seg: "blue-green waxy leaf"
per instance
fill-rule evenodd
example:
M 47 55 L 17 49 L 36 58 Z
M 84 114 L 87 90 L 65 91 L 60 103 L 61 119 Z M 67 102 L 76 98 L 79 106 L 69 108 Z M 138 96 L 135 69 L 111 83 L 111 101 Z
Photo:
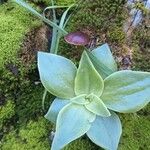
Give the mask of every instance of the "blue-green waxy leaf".
M 57 119 L 56 130 L 56 131 L 52 145 L 52 146 L 51 150 L 60 150 L 69 143 L 83 135 L 88 131 L 91 126 L 91 124 L 95 119 L 96 116 L 92 113 L 87 110 L 86 109 L 84 106 L 75 104 L 69 104 L 65 106 L 60 112 Z
M 91 94 L 86 98 L 89 98 L 90 101 L 92 101 L 84 106 L 90 111 L 97 115 L 104 117 L 109 117 L 111 115 L 109 111 L 103 102 L 100 98 L 93 94 Z
M 48 111 L 45 116 L 45 118 L 54 123 L 56 123 L 57 117 L 61 109 L 65 106 L 70 103 L 70 100 L 61 99 L 57 98 L 55 98 L 55 99 L 50 106 L 49 110 Z
M 115 61 L 108 45 L 109 44 L 102 44 L 104 45 L 100 46 L 93 50 L 91 51 L 93 52 L 89 53 L 88 54 L 94 66 L 98 72 L 102 77 L 103 79 L 105 78 L 114 72 L 118 71 L 117 70 L 117 65 Z
M 150 73 L 146 72 L 132 71 L 127 70 L 123 71 L 120 71 L 113 74 L 108 77 L 104 80 L 105 87 L 102 95 L 101 98 L 107 107 L 108 108 L 115 111 L 124 113 L 128 113 L 135 112 L 141 109 L 147 104 L 150 102 Z
M 103 117 L 97 116 L 90 129 L 87 133 L 87 135 L 91 140 L 92 141 L 99 146 L 100 146 L 105 149 L 110 150 L 117 150 L 118 145 L 122 131 L 121 123 L 119 118 L 116 114 L 112 112 L 110 117 Z
M 95 69 L 86 52 L 84 51 L 81 58 L 78 70 L 77 69 L 77 74 L 75 80 L 75 91 L 76 95 L 85 94 L 90 94 L 92 93 L 98 96 L 100 96 L 102 93 L 104 85 L 103 81 L 101 77 Z
M 74 64 L 69 60 L 61 56 L 58 56 L 58 55 L 41 52 L 39 52 L 38 55 L 38 67 L 41 81 L 43 85 L 49 92 L 58 97 L 66 99 L 71 98 L 75 96 L 74 89 L 74 82 L 76 74 L 76 70 L 77 70 Z

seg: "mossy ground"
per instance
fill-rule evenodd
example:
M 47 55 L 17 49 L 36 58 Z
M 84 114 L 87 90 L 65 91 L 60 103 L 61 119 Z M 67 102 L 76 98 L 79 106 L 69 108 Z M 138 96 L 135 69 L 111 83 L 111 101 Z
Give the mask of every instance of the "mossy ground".
M 44 114 L 41 108 L 41 99 L 44 88 L 40 85 L 35 85 L 34 82 L 39 80 L 39 78 L 36 74 L 36 67 L 35 62 L 30 63 L 30 65 L 23 64 L 22 58 L 20 56 L 20 52 L 21 46 L 23 42 L 26 37 L 26 34 L 35 28 L 38 28 L 42 25 L 41 22 L 34 17 L 29 13 L 19 6 L 12 2 L 8 2 L 0 6 L 0 21 L 1 19 L 0 28 L 0 142 L 0 149 L 8 150 L 13 149 L 13 150 L 26 149 L 34 149 L 37 144 L 37 149 L 45 149 L 45 147 L 49 148 L 48 139 L 46 144 L 46 139 L 48 136 L 48 132 L 45 130 L 52 126 L 50 124 L 46 125 L 48 122 L 44 119 L 39 119 Z M 26 139 L 25 135 L 28 135 L 29 139 Z M 35 135 L 38 138 L 34 138 Z
M 49 137 L 50 133 L 53 128 L 52 124 L 43 118 L 44 112 L 41 107 L 41 100 L 43 92 L 43 88 L 41 84 L 35 84 L 35 82 L 39 80 L 36 67 L 36 61 L 26 68 L 20 59 L 18 54 L 26 33 L 38 26 L 42 24 L 30 14 L 19 6 L 9 2 L 9 3 L 0 6 L 0 20 L 3 20 L 0 24 L 0 71 L 1 75 L 0 82 L 0 95 L 3 100 L 1 100 L 0 109 L 0 149 L 5 150 L 49 150 L 51 142 L 50 143 Z M 80 11 L 75 12 L 67 28 L 68 31 L 83 30 L 87 32 L 88 31 L 91 36 L 98 36 L 99 40 L 96 45 L 107 42 L 111 45 L 122 45 L 125 41 L 125 37 L 124 33 L 121 29 L 126 17 L 124 7 L 125 0 L 100 0 L 102 1 L 97 0 L 93 1 L 87 0 L 80 6 Z M 150 150 L 150 118 L 149 116 L 150 106 L 147 106 L 146 108 L 135 114 L 120 114 L 121 121 L 123 122 L 123 133 L 119 147 L 119 150 Z M 140 32 L 136 32 L 139 33 L 132 39 L 135 41 L 134 46 L 133 65 L 133 69 L 136 70 L 150 71 L 149 61 L 150 55 L 148 50 L 141 51 L 139 46 L 143 35 L 139 35 Z M 74 47 L 67 44 L 62 40 L 59 48 L 61 54 L 72 59 L 77 65 L 83 48 Z M 101 148 L 91 143 L 86 137 L 82 137 L 66 147 L 65 150 L 100 150 Z M 48 94 L 46 101 L 46 106 L 48 107 L 54 97 Z M 57 0 L 58 4 L 65 4 L 69 2 L 65 0 L 61 1 Z M 46 0 L 44 5 L 47 5 L 48 1 Z M 143 36 L 147 39 L 148 39 L 146 35 Z M 37 0 L 37 3 L 42 2 Z M 72 0 L 68 3 L 72 3 Z

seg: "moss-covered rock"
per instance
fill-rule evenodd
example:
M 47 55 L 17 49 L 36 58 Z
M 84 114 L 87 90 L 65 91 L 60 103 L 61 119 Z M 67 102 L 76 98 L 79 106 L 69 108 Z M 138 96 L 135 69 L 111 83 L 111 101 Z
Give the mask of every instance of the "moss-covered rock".
M 38 87 L 33 83 L 39 80 L 39 77 L 35 75 L 35 61 L 34 59 L 30 64 L 27 61 L 24 65 L 21 56 L 22 56 L 20 50 L 21 50 L 21 46 L 25 38 L 27 33 L 37 27 L 41 26 L 41 22 L 35 18 L 23 8 L 16 4 L 11 2 L 9 2 L 0 6 L 0 21 L 1 19 L 0 28 L 0 75 L 1 73 L 0 82 L 0 103 L 2 104 L 0 107 L 0 128 L 5 126 L 4 131 L 1 131 L 3 136 L 8 132 L 7 127 L 12 126 L 16 127 L 17 126 L 23 124 L 31 118 L 35 118 L 42 113 L 41 108 L 41 103 L 42 93 L 44 89 L 39 85 Z M 26 43 L 29 47 L 30 42 Z M 2 103 L 2 98 L 5 100 Z M 30 55 L 34 55 L 31 52 Z M 32 89 L 36 89 L 33 92 Z M 28 66 L 25 64 L 29 64 Z M 41 94 L 40 96 L 37 94 Z M 35 56 L 35 51 L 34 54 Z M 25 97 L 26 94 L 26 99 Z

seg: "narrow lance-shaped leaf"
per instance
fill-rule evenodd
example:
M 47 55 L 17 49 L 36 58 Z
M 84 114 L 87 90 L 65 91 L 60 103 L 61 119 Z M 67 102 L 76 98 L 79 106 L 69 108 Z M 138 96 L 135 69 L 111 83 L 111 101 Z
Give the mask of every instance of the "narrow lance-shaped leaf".
M 54 95 L 61 98 L 71 98 L 75 96 L 74 89 L 74 81 L 76 73 L 76 69 L 77 70 L 74 64 L 69 60 L 61 56 L 56 55 L 47 53 L 39 52 L 38 55 L 38 67 L 40 75 L 40 78 L 42 83 L 47 90 Z
M 100 75 L 101 75 L 103 79 L 105 78 L 114 72 L 118 71 L 117 70 L 117 65 L 115 61 L 108 45 L 109 44 L 103 44 L 103 45 L 98 47 L 90 52 L 88 54 L 94 66 Z
M 55 51 L 57 43 L 56 45 L 56 43 L 58 36 L 57 28 L 55 27 L 53 27 L 52 32 L 52 36 L 50 49 L 50 53 L 58 54 L 57 53 L 56 51 Z M 53 21 L 57 26 L 57 23 L 56 12 L 54 8 L 52 8 L 53 16 Z M 52 6 L 54 6 L 54 1 L 52 0 L 51 1 Z
M 65 28 L 64 23 L 65 25 L 65 21 L 67 17 L 67 15 L 69 11 L 74 5 L 73 3 L 71 6 L 69 6 L 63 14 L 60 20 L 59 27 L 63 29 Z M 55 45 L 56 45 L 55 50 L 55 55 L 57 53 L 60 39 L 62 35 L 62 34 L 58 29 L 57 36 L 57 37 Z
M 104 85 L 103 81 L 101 77 L 95 69 L 86 52 L 84 51 L 81 58 L 78 70 L 77 69 L 77 74 L 75 80 L 75 91 L 76 95 L 85 94 L 90 94 L 92 93 L 98 96 L 100 96 L 102 93 Z
M 55 28 L 57 28 L 57 30 L 58 30 L 64 35 L 68 34 L 67 33 L 64 29 L 60 28 L 58 25 L 51 21 L 47 19 L 39 13 L 34 9 L 27 3 L 21 0 L 12 0 L 17 3 L 21 6 L 25 8 L 40 19 L 49 25 Z
M 90 129 L 87 133 L 87 135 L 91 140 L 93 142 L 99 146 L 105 149 L 110 150 L 117 150 L 118 145 L 122 131 L 121 123 L 119 118 L 115 113 L 111 112 L 111 116 L 109 117 L 103 117 L 97 116 Z
M 63 99 L 57 98 L 55 98 L 55 99 L 50 106 L 49 110 L 48 111 L 45 116 L 45 118 L 54 123 L 56 123 L 57 117 L 61 109 L 65 106 L 70 103 L 70 100 Z
M 43 14 L 45 17 L 46 11 L 53 9 L 61 8 L 65 8 L 70 7 L 66 5 L 65 7 L 65 5 L 63 6 L 54 5 L 46 7 L 43 11 Z
M 113 74 L 108 77 L 104 80 L 105 87 L 102 95 L 101 98 L 105 104 L 108 108 L 118 112 L 127 113 L 135 112 L 139 110 L 144 107 L 144 106 L 150 102 L 150 73 L 146 72 L 132 71 L 127 70 L 125 71 L 120 71 Z
M 57 119 L 56 130 L 56 131 L 52 145 L 52 146 L 51 150 L 60 150 L 65 146 L 74 140 L 85 134 L 89 129 L 91 125 L 91 121 L 92 123 L 95 119 L 95 115 L 87 110 L 86 109 L 84 106 L 75 104 L 69 104 L 65 106 L 60 112 Z

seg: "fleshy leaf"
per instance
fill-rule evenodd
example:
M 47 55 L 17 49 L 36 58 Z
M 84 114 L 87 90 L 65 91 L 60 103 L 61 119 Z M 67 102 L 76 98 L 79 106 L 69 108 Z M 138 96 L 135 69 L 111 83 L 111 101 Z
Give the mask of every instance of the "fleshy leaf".
M 100 98 L 93 94 L 91 94 L 87 97 L 87 99 L 88 97 L 91 102 L 90 103 L 85 105 L 86 108 L 90 111 L 97 115 L 104 117 L 107 117 L 111 115 L 109 111 L 103 102 Z
M 82 94 L 82 95 L 77 96 L 69 100 L 72 101 L 70 102 L 77 104 L 84 105 L 89 103 L 89 101 L 86 101 L 85 97 L 86 99 L 86 94 Z
M 109 44 L 103 44 L 103 45 L 96 48 L 97 49 L 92 50 L 92 52 L 88 53 L 89 56 L 94 66 L 98 72 L 102 77 L 103 79 L 105 78 L 114 72 L 118 71 L 117 70 L 117 65 L 115 61 L 108 45 Z
M 103 81 L 101 77 L 95 69 L 86 52 L 84 51 L 81 58 L 78 70 L 77 69 L 77 74 L 75 80 L 75 91 L 76 95 L 85 94 L 90 94 L 92 93 L 98 96 L 100 96 L 102 93 L 104 85 Z
M 117 150 L 118 145 L 122 131 L 121 123 L 119 118 L 116 114 L 112 112 L 110 117 L 103 117 L 97 116 L 95 120 L 92 124 L 90 129 L 87 133 L 87 135 L 91 140 L 92 141 L 99 146 L 100 146 L 105 149 L 110 150 Z
M 58 56 L 58 55 L 41 52 L 39 52 L 38 55 L 38 67 L 41 81 L 44 86 L 49 92 L 58 97 L 66 99 L 74 97 L 75 93 L 74 92 L 74 81 L 76 73 L 76 69 L 77 70 L 74 64 L 69 60 L 61 56 Z
M 70 100 L 61 99 L 57 98 L 55 98 L 55 99 L 50 106 L 49 110 L 48 111 L 45 116 L 45 118 L 54 123 L 56 123 L 57 117 L 61 109 L 65 106 L 70 103 Z
M 108 77 L 104 80 L 105 87 L 102 95 L 101 98 L 107 107 L 108 108 L 115 111 L 124 113 L 128 113 L 135 112 L 141 109 L 147 104 L 150 102 L 150 73 L 146 72 L 123 70 L 125 71 L 120 71 L 113 74 Z
M 92 123 L 95 119 L 95 115 L 87 110 L 86 109 L 84 106 L 75 104 L 69 104 L 65 106 L 60 112 L 57 119 L 56 130 L 56 131 L 52 145 L 52 146 L 51 150 L 59 150 L 61 149 L 68 144 L 74 140 L 85 134 L 89 129 L 91 126 L 91 121 Z

